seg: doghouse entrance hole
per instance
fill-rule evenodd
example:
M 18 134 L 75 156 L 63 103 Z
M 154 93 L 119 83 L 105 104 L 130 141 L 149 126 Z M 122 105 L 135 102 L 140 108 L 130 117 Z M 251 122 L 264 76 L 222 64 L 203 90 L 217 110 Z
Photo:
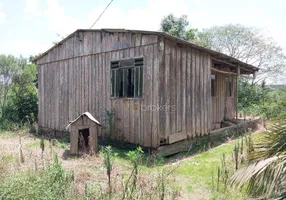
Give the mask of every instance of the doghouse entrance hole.
M 79 149 L 83 149 L 87 147 L 89 147 L 89 137 L 90 133 L 89 132 L 89 128 L 85 129 L 83 129 L 79 130 L 79 134 L 78 143 Z

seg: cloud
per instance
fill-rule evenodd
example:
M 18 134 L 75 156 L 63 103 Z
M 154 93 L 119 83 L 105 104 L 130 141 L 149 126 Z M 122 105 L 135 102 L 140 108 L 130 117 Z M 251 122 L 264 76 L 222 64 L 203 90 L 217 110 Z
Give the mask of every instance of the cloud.
M 68 34 L 72 32 L 79 26 L 80 22 L 74 18 L 65 14 L 65 12 L 64 8 L 60 6 L 59 1 L 60 0 L 48 0 L 44 1 L 36 0 L 26 0 L 26 4 L 24 10 L 25 15 L 25 19 L 33 20 L 43 24 L 50 30 L 62 36 L 66 36 Z
M 6 14 L 3 12 L 1 10 L 3 4 L 0 0 L 0 25 L 3 24 L 6 18 Z
M 185 0 L 176 0 L 176 4 L 170 0 L 148 0 L 146 7 L 139 7 L 130 9 L 126 11 L 121 8 L 117 7 L 109 7 L 106 11 L 101 18 L 93 28 L 118 28 L 135 29 L 154 30 L 158 30 L 160 25 L 161 19 L 165 16 L 171 13 L 177 16 L 188 13 L 187 5 Z M 95 7 L 88 17 L 89 26 L 91 26 L 100 14 L 103 11 L 104 7 Z
M 6 14 L 2 12 L 0 12 L 0 25 L 4 23 L 6 16 Z
M 186 0 L 177 0 L 175 5 L 172 0 L 148 0 L 146 7 L 137 7 L 127 10 L 120 7 L 113 7 L 114 3 L 108 8 L 101 18 L 93 28 L 118 28 L 135 29 L 158 30 L 160 25 L 161 19 L 165 16 L 171 13 L 177 16 L 188 13 Z M 32 19 L 37 20 L 42 23 L 46 23 L 47 29 L 54 31 L 60 35 L 65 36 L 77 29 L 84 28 L 86 29 L 90 27 L 98 17 L 105 7 L 105 5 L 94 8 L 91 12 L 86 14 L 86 18 L 79 17 L 87 20 L 79 20 L 72 16 L 66 15 L 65 10 L 59 3 L 59 0 L 47 0 L 44 2 L 40 2 L 40 0 L 26 0 L 26 4 L 24 10 L 26 19 Z M 45 19 L 48 22 L 44 22 Z
M 70 16 L 67 16 L 64 11 L 64 8 L 59 5 L 59 1 L 57 0 L 47 0 L 47 7 L 48 7 L 44 12 L 44 18 L 45 16 L 48 20 L 48 27 L 49 29 L 54 31 L 62 36 L 65 36 L 70 33 L 74 31 L 80 24 L 79 20 L 76 19 Z
M 3 41 L 0 43 L 4 44 L 0 46 L 0 52 L 6 51 L 5 52 L 5 54 L 11 54 L 17 56 L 22 55 L 25 57 L 27 57 L 31 55 L 35 55 L 39 53 L 41 53 L 45 51 L 51 46 L 49 42 L 49 44 L 45 44 L 39 43 L 35 41 L 31 40 L 20 40 L 12 39 L 14 40 L 9 40 Z M 6 49 L 1 49 L 4 48 Z
M 25 16 L 27 18 L 38 17 L 42 16 L 42 12 L 40 10 L 40 4 L 39 0 L 27 0 L 26 3 L 24 10 Z

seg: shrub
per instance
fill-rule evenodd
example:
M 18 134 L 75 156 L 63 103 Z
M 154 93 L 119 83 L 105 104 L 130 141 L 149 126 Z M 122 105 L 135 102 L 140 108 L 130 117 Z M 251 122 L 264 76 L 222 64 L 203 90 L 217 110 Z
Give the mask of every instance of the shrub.
M 0 188 L 0 192 L 4 199 L 61 199 L 65 198 L 72 185 L 71 182 L 71 176 L 65 172 L 63 168 L 58 160 L 57 156 L 55 156 L 53 165 L 48 166 L 46 170 L 42 172 L 30 172 L 20 173 L 12 177 L 7 179 Z

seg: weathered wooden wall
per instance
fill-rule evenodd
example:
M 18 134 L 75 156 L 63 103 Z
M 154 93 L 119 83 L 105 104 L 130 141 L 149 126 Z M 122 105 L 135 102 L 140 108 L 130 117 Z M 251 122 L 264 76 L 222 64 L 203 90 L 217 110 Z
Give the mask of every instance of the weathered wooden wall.
M 210 72 L 211 60 L 209 55 L 200 51 L 182 46 L 177 45 L 175 41 L 165 40 L 164 51 L 159 51 L 160 67 L 160 84 L 159 89 L 160 105 L 162 109 L 165 105 L 169 110 L 160 109 L 159 114 L 159 129 L 161 141 L 167 138 L 167 143 L 172 143 L 185 138 L 193 138 L 199 136 L 209 134 L 211 127 L 211 97 Z
M 235 110 L 236 110 L 235 106 L 236 100 L 235 102 L 236 94 L 236 85 L 235 76 L 233 75 L 229 75 L 216 72 L 212 72 L 212 74 L 216 75 L 216 96 L 212 98 L 212 123 L 220 123 L 226 115 L 227 118 L 231 118 L 231 119 L 235 117 Z M 227 77 L 232 77 L 233 82 L 232 87 L 233 85 L 233 92 L 231 97 L 226 97 L 226 83 L 225 78 Z
M 104 118 L 105 110 L 115 109 L 117 116 L 121 120 L 116 123 L 117 129 L 117 135 L 112 138 L 132 143 L 139 144 L 146 147 L 155 147 L 159 146 L 158 124 L 159 118 L 158 112 L 149 106 L 158 104 L 158 75 L 159 77 L 157 54 L 157 36 L 128 33 L 86 32 L 79 32 L 49 53 L 38 61 L 39 83 L 39 126 L 45 127 L 61 131 L 67 123 L 86 111 L 90 112 L 100 123 L 104 124 Z M 144 95 L 142 99 L 112 99 L 110 93 L 110 60 L 118 60 L 132 57 L 144 57 Z
M 219 121 L 223 118 L 224 110 L 224 90 L 218 89 L 219 98 L 215 99 L 211 98 L 211 67 L 212 63 L 210 55 L 183 44 L 178 45 L 175 40 L 170 40 L 154 34 L 142 34 L 127 32 L 85 31 L 78 31 L 37 61 L 39 76 L 39 126 L 61 131 L 67 123 L 86 111 L 90 112 L 100 123 L 104 124 L 104 118 L 105 110 L 115 109 L 117 116 L 121 120 L 116 122 L 117 131 L 113 138 L 140 145 L 155 148 L 160 145 L 160 141 L 164 143 L 171 143 L 188 138 L 198 137 L 210 133 L 212 123 Z M 110 71 L 110 61 L 134 57 L 144 57 L 144 73 L 143 98 L 139 99 L 125 98 L 111 98 Z M 233 116 L 235 98 L 227 98 L 227 117 Z M 218 80 L 217 87 L 224 87 L 225 81 L 218 81 L 223 78 L 218 74 Z

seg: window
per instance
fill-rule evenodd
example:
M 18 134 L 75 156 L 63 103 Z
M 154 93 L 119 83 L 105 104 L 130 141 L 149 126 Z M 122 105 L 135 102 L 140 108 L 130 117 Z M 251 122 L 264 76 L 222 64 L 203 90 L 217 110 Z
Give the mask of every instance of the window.
M 232 93 L 233 85 L 232 77 L 227 77 L 225 78 L 226 84 L 226 95 L 227 97 L 231 97 L 233 92 Z
M 143 97 L 143 58 L 137 58 L 133 59 L 129 59 L 118 61 L 112 61 L 111 64 L 111 95 L 112 97 L 116 97 L 125 98 L 123 97 L 132 98 L 139 98 Z
M 216 75 L 213 75 L 212 73 L 211 78 L 211 96 L 214 97 L 216 96 Z

